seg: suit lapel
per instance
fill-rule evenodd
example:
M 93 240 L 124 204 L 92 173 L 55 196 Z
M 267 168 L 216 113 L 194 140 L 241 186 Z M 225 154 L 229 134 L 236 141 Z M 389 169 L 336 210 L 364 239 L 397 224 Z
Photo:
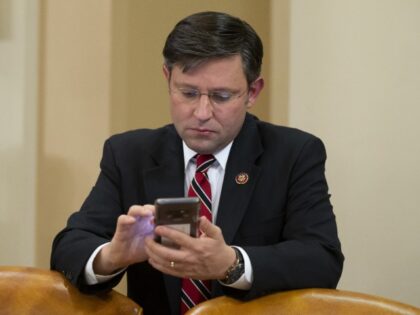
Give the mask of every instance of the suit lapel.
M 156 198 L 173 197 L 184 197 L 184 163 L 183 156 L 182 141 L 173 127 L 167 127 L 166 134 L 163 134 L 160 141 L 156 143 L 154 147 L 151 148 L 150 155 L 154 165 L 147 169 L 144 169 L 140 175 L 143 181 L 146 198 L 149 202 L 153 203 Z
M 225 240 L 227 244 L 231 243 L 247 208 L 260 173 L 260 168 L 255 163 L 256 159 L 260 156 L 263 150 L 254 116 L 247 115 L 244 125 L 234 142 L 227 162 L 216 223 L 222 229 Z M 241 182 L 237 175 L 242 173 L 248 175 L 248 180 Z

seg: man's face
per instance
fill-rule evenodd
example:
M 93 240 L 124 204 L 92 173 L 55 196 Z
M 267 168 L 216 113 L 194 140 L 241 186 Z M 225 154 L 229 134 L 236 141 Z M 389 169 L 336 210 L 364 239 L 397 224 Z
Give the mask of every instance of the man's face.
M 208 61 L 184 74 L 179 66 L 175 65 L 170 73 L 164 66 L 164 73 L 168 81 L 170 93 L 171 117 L 178 133 L 190 149 L 202 154 L 216 153 L 234 139 L 241 129 L 247 110 L 252 107 L 263 86 L 263 79 L 259 78 L 248 87 L 240 55 Z M 199 93 L 204 93 L 200 97 Z M 206 94 L 210 93 L 211 97 Z

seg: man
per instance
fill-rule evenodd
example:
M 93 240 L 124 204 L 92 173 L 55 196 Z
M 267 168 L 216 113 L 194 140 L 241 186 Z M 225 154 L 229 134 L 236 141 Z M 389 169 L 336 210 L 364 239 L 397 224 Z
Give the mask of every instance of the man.
M 52 268 L 63 272 L 70 281 L 85 292 L 97 292 L 110 289 L 120 281 L 123 273 L 127 271 L 128 295 L 142 306 L 145 314 L 179 314 L 194 306 L 186 284 L 191 278 L 202 291 L 211 290 L 211 297 L 226 295 L 242 299 L 250 299 L 277 291 L 310 287 L 336 287 L 342 270 L 343 259 L 324 172 L 326 154 L 322 142 L 312 135 L 293 129 L 262 122 L 246 112 L 254 105 L 264 85 L 260 72 L 263 52 L 260 38 L 246 22 L 223 13 L 205 12 L 189 16 L 177 24 L 165 42 L 163 71 L 168 84 L 172 124 L 155 130 L 137 130 L 111 137 L 105 143 L 99 179 L 80 210 L 70 217 L 66 227 L 54 240 L 51 262 Z M 195 238 L 164 226 L 153 227 L 154 200 L 161 197 L 178 197 L 190 195 L 190 186 L 197 178 L 203 157 L 209 161 L 206 170 L 200 173 L 206 182 L 210 216 L 199 218 L 200 237 Z M 179 245 L 179 249 L 168 248 L 154 240 L 154 235 L 168 238 Z

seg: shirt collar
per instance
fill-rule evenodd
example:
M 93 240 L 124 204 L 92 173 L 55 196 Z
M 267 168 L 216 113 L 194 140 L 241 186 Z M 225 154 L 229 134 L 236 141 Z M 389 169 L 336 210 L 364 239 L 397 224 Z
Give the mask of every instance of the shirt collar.
M 222 149 L 217 152 L 213 154 L 216 160 L 223 169 L 224 170 L 225 170 L 227 162 L 228 157 L 233 143 L 233 141 L 232 141 Z M 187 168 L 188 164 L 190 161 L 197 153 L 189 148 L 183 140 L 184 163 L 185 169 Z

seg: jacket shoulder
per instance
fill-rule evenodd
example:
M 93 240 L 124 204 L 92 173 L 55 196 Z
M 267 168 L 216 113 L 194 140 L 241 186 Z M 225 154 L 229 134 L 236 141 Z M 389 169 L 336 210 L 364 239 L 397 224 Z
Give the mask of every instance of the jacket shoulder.
M 120 144 L 123 145 L 131 143 L 148 144 L 153 143 L 161 138 L 173 134 L 175 137 L 176 133 L 175 128 L 171 125 L 167 125 L 162 127 L 154 129 L 147 129 L 145 128 L 126 131 L 121 133 L 115 134 L 109 137 L 107 141 L 111 142 L 111 143 L 116 145 Z
M 104 148 L 104 156 L 111 153 L 117 160 L 122 159 L 123 162 L 137 160 L 138 162 L 144 158 L 152 156 L 161 156 L 165 154 L 166 150 L 178 150 L 178 146 L 182 148 L 180 139 L 173 125 L 167 125 L 160 128 L 154 129 L 139 129 L 128 131 L 118 134 L 113 135 L 105 141 Z
M 122 149 L 126 150 L 133 149 L 150 149 L 155 148 L 164 141 L 174 141 L 179 137 L 173 125 L 171 124 L 155 129 L 136 129 L 113 135 L 106 140 L 106 144 L 108 144 L 115 149 Z

